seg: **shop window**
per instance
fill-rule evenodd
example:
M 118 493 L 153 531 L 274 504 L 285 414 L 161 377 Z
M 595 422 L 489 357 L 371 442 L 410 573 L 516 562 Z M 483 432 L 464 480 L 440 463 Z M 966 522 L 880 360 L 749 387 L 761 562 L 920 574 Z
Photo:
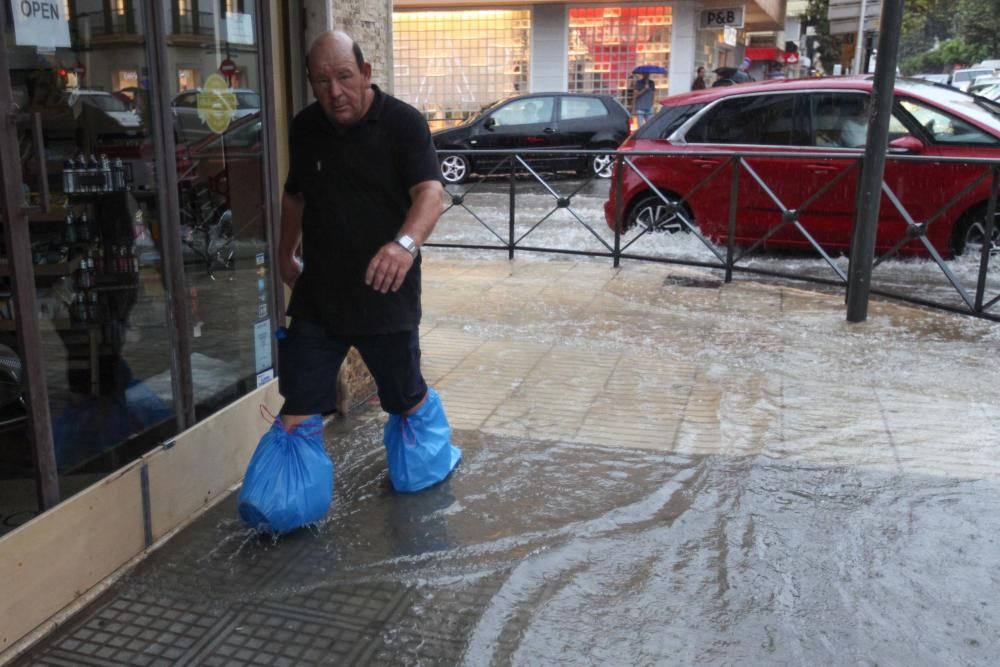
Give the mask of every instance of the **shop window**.
M 631 104 L 631 72 L 638 65 L 658 65 L 664 67 L 668 66 L 671 38 L 672 16 L 670 7 L 634 7 L 594 8 L 588 7 L 569 9 L 569 58 L 568 87 L 569 91 L 614 95 L 628 108 Z M 652 75 L 659 90 L 666 90 L 668 83 L 667 75 Z
M 131 90 L 138 88 L 139 84 L 139 80 L 138 71 L 134 69 L 125 69 L 123 70 L 115 70 L 111 72 L 112 87 L 112 91 Z
M 420 109 L 433 129 L 454 125 L 500 99 L 527 91 L 530 54 L 530 10 L 456 10 L 437 11 L 393 12 L 394 91 L 397 96 Z
M 178 90 L 183 91 L 197 88 L 199 84 L 198 75 L 198 70 L 191 68 L 178 68 Z

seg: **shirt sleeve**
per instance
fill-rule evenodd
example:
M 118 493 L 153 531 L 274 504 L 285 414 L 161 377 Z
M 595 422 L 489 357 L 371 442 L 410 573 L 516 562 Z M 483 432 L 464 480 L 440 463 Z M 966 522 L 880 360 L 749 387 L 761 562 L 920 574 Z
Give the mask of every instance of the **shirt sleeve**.
M 397 155 L 401 179 L 407 189 L 419 183 L 432 180 L 443 181 L 433 141 L 427 122 L 415 108 L 406 105 L 401 113 L 397 129 L 399 151 Z

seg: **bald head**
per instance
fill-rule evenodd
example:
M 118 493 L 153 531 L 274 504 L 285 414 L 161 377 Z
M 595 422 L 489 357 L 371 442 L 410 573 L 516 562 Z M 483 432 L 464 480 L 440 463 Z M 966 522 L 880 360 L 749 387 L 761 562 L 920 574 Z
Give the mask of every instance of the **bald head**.
M 343 128 L 358 123 L 368 111 L 374 98 L 374 93 L 371 86 L 371 65 L 365 62 L 360 48 L 349 35 L 340 31 L 324 32 L 314 40 L 307 55 L 307 69 L 314 96 L 326 115 L 334 125 Z
M 346 33 L 342 31 L 326 31 L 317 36 L 313 41 L 307 54 L 307 69 L 312 70 L 315 57 L 336 52 L 343 54 L 350 52 L 360 71 L 364 64 L 364 57 L 360 46 Z

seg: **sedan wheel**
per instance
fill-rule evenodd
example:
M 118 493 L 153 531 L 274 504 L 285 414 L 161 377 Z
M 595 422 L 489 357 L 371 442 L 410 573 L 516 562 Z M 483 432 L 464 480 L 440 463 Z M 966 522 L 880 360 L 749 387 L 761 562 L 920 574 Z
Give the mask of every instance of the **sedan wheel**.
M 986 240 L 985 227 L 985 216 L 983 210 L 969 216 L 959 225 L 959 231 L 954 246 L 955 256 L 968 255 L 975 257 L 981 256 L 983 245 Z M 990 248 L 989 252 L 992 257 L 1000 257 L 1000 221 L 996 219 L 989 242 Z
M 689 228 L 684 223 L 674 208 L 680 201 L 668 195 L 665 197 L 675 206 L 668 206 L 663 199 L 655 195 L 651 195 L 644 198 L 633 208 L 628 221 L 628 227 L 639 226 L 640 229 L 667 233 L 688 232 Z M 687 219 L 693 223 L 691 216 L 687 214 Z
M 440 165 L 443 178 L 447 183 L 454 184 L 459 184 L 464 182 L 468 176 L 469 170 L 468 162 L 464 156 L 456 155 L 447 155 L 440 159 Z
M 610 178 L 612 174 L 612 169 L 614 162 L 614 155 L 598 155 L 592 156 L 591 163 L 591 170 L 595 177 L 600 178 Z

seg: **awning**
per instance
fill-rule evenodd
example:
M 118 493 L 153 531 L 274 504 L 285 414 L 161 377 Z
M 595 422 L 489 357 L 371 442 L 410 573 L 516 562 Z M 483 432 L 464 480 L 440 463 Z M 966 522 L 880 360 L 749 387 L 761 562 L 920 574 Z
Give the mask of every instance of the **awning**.
M 744 56 L 753 61 L 770 61 L 783 63 L 784 50 L 774 47 L 747 47 L 744 52 Z

